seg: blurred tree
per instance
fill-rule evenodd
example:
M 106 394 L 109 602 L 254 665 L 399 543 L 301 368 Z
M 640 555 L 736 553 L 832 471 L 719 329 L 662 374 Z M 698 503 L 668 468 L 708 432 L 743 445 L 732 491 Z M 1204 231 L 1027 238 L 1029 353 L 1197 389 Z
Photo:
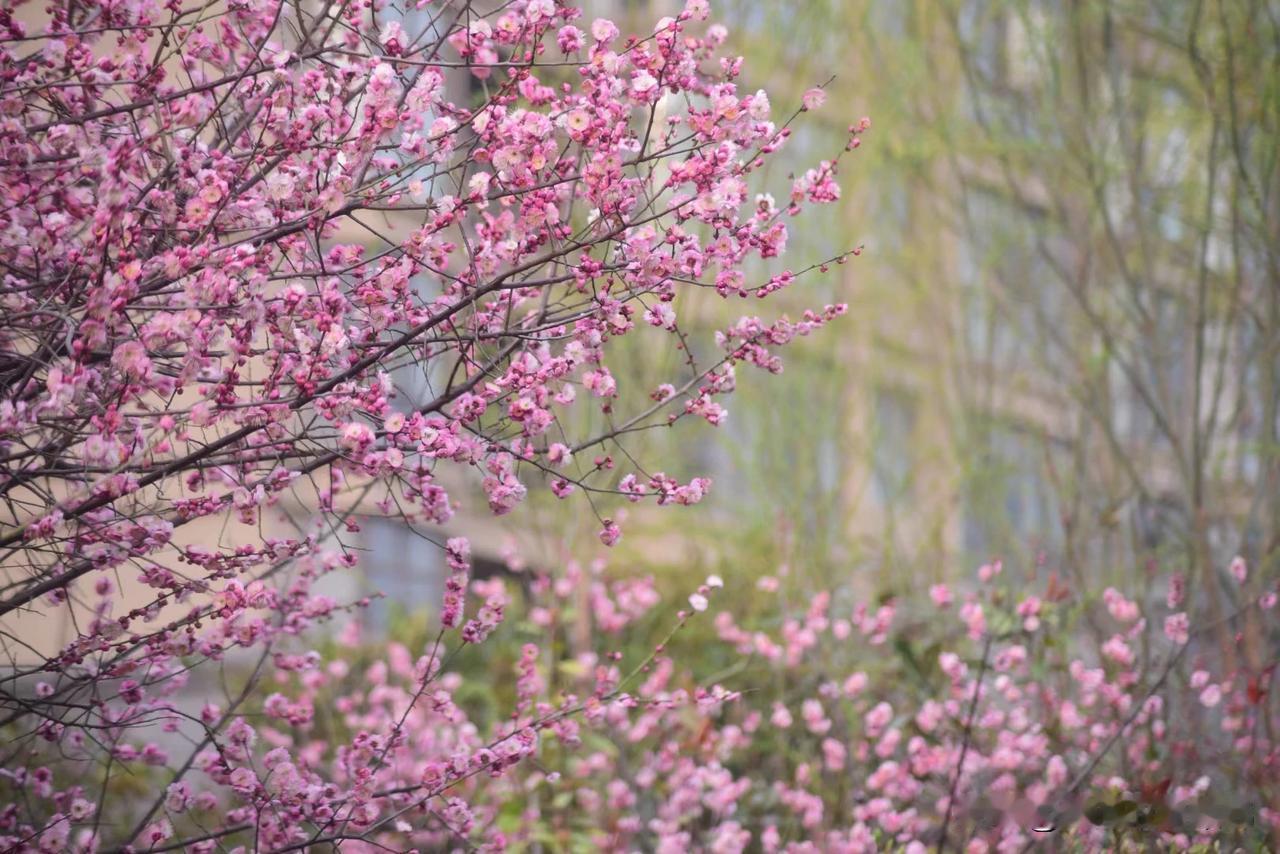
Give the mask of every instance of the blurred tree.
M 763 502 L 750 524 L 735 516 L 737 530 L 758 528 L 771 550 L 783 548 L 776 528 L 804 532 L 808 517 L 826 526 L 817 538 L 791 537 L 792 558 L 893 586 L 900 566 L 913 567 L 911 578 L 940 574 L 941 558 L 986 559 L 994 554 L 1066 573 L 1082 590 L 1148 571 L 1153 560 L 1194 574 L 1212 610 L 1231 555 L 1242 553 L 1263 573 L 1273 573 L 1280 548 L 1280 246 L 1276 165 L 1280 101 L 1280 11 L 1274 3 L 1200 0 L 1155 4 L 1105 0 L 1056 5 L 1032 0 L 816 0 L 799 6 L 728 0 L 735 40 L 780 100 L 836 73 L 828 90 L 837 109 L 817 114 L 796 136 L 796 156 L 845 130 L 821 122 L 866 111 L 883 131 L 867 146 L 838 213 L 796 236 L 819 247 L 866 243 L 867 251 L 845 278 L 855 314 L 837 347 L 825 340 L 787 366 L 806 385 L 831 387 L 832 412 L 784 411 L 744 390 L 734 409 L 734 508 L 751 492 L 789 497 L 787 510 Z M 834 463 L 819 438 L 839 418 Z M 821 489 L 837 468 L 839 488 Z
M 920 173 L 920 192 L 929 196 L 964 252 L 950 279 L 956 325 L 954 358 L 969 381 L 958 387 L 964 423 L 1018 409 L 1043 435 L 1043 469 L 1052 479 L 1062 536 L 1061 562 L 1080 582 L 1097 581 L 1101 568 L 1161 560 L 1195 573 L 1211 614 L 1217 610 L 1229 558 L 1239 552 L 1268 574 L 1275 571 L 1280 503 L 1278 380 L 1280 376 L 1280 268 L 1277 253 L 1277 124 L 1280 119 L 1280 12 L 1274 4 L 1203 2 L 1152 4 L 1105 0 L 1072 4 L 936 0 L 925 5 L 917 42 L 935 47 L 929 85 L 904 101 L 949 150 Z

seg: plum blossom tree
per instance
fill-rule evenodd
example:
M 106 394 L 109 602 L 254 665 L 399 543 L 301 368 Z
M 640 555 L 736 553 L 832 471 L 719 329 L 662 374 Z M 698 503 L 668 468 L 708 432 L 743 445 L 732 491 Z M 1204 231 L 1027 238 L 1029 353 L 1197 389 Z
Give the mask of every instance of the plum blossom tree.
M 1274 665 L 1260 675 L 1226 671 L 1212 639 L 1217 627 L 1204 619 L 1189 633 L 1180 577 L 1169 578 L 1167 600 L 1145 605 L 1112 588 L 1098 598 L 996 563 L 982 566 L 976 584 L 936 585 L 930 598 L 869 601 L 839 589 L 805 589 L 799 578 L 762 577 L 754 609 L 750 589 L 716 602 L 717 612 L 657 656 L 627 704 L 615 699 L 583 717 L 594 746 L 527 775 L 527 790 L 561 792 L 574 798 L 573 808 L 530 807 L 513 838 L 532 839 L 539 822 L 599 850 L 815 852 L 1068 850 L 1095 851 L 1270 849 L 1280 827 L 1275 772 L 1280 756 L 1273 734 L 1280 718 L 1272 687 Z M 652 601 L 571 565 L 568 577 L 594 579 L 587 602 L 601 637 L 632 633 Z M 1247 613 L 1275 637 L 1277 586 L 1241 581 L 1233 593 L 1236 626 Z M 532 585 L 544 621 L 572 612 L 568 588 L 541 578 Z M 585 692 L 613 666 L 607 663 L 575 680 L 544 668 L 543 677 Z M 693 646 L 717 675 L 704 685 L 685 666 Z M 1107 639 L 1099 655 L 1080 642 L 1083 622 L 1094 623 Z M 717 579 L 710 579 L 692 606 L 710 608 Z M 345 686 L 320 687 L 322 697 Z
M 477 821 L 466 793 L 533 753 L 546 730 L 570 742 L 579 701 L 537 706 L 524 686 L 513 725 L 483 738 L 459 716 L 441 667 L 448 650 L 483 641 L 504 617 L 502 585 L 469 582 L 470 543 L 444 543 L 450 572 L 436 642 L 415 656 L 393 655 L 386 666 L 412 687 L 392 692 L 377 677 L 349 740 L 314 736 L 315 710 L 304 694 L 257 696 L 259 684 L 318 684 L 344 664 L 322 662 L 295 639 L 347 607 L 311 589 L 320 577 L 356 563 L 330 539 L 366 501 L 406 520 L 445 524 L 476 482 L 493 514 L 509 513 L 533 486 L 657 505 L 697 503 L 710 488 L 704 477 L 683 483 L 617 452 L 630 433 L 687 419 L 721 423 L 739 364 L 779 373 L 778 348 L 842 315 L 844 304 L 816 306 L 799 318 L 743 316 L 715 334 L 716 356 L 699 361 L 680 322 L 678 293 L 703 289 L 724 298 L 764 297 L 793 285 L 801 273 L 755 274 L 787 246 L 787 220 L 806 205 L 837 200 L 838 155 L 798 178 L 782 207 L 752 184 L 791 133 L 762 92 L 740 92 L 741 60 L 721 53 L 726 34 L 699 0 L 635 38 L 558 0 L 422 0 L 403 10 L 382 1 L 58 3 L 28 15 L 20 2 L 0 8 L 0 178 L 6 201 L 0 216 L 0 551 L 3 648 L 12 668 L 0 682 L 5 798 L 0 827 L 4 849 L 214 850 L 232 844 L 282 852 L 340 840 L 468 840 Z M 682 373 L 654 388 L 627 388 L 614 360 L 628 335 L 681 350 Z M 192 713 L 178 699 L 190 676 L 232 657 L 247 663 L 242 687 Z M 305 489 L 320 521 L 286 534 L 264 524 L 283 495 Z M 29 643 L 9 620 L 65 619 L 74 636 L 51 653 Z M 216 518 L 239 528 L 235 546 L 192 541 L 190 523 Z M 393 378 L 417 373 L 431 393 L 407 398 Z M 622 535 L 617 520 L 601 517 L 599 538 L 610 546 Z M 819 89 L 790 115 L 822 105 Z M 502 834 L 489 827 L 481 843 L 499 848 Z M 847 152 L 870 123 L 850 127 Z M 619 688 L 605 679 L 595 704 Z

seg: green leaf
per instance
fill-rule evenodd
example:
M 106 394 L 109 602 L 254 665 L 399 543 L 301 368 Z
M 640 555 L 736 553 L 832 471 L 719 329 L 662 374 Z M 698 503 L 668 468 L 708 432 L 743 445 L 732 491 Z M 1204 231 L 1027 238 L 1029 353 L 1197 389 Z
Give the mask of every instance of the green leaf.
M 1085 807 L 1084 813 L 1086 818 L 1093 824 L 1100 827 L 1113 817 L 1114 811 L 1111 805 L 1101 802 L 1093 802 Z

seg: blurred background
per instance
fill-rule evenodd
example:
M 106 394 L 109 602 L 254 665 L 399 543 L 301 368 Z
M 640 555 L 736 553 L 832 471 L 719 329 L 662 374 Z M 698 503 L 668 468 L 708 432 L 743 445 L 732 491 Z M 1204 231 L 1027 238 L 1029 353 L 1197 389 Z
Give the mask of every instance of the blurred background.
M 975 569 L 998 558 L 1010 596 L 1061 603 L 1061 623 L 1034 646 L 1064 669 L 1068 648 L 1094 662 L 1112 626 L 1102 607 L 1109 586 L 1139 600 L 1147 613 L 1165 613 L 1168 578 L 1187 579 L 1187 612 L 1215 627 L 1210 646 L 1259 667 L 1271 658 L 1255 624 L 1234 636 L 1220 618 L 1235 612 L 1240 586 L 1227 572 L 1234 555 L 1246 557 L 1254 584 L 1273 584 L 1280 550 L 1280 3 L 1255 0 L 1079 0 L 1067 4 L 1035 0 L 716 0 L 712 17 L 728 26 L 728 47 L 744 56 L 742 90 L 767 89 L 779 123 L 798 109 L 807 88 L 825 85 L 827 103 L 796 118 L 794 137 L 752 188 L 786 203 L 792 177 L 843 150 L 852 124 L 869 115 L 874 127 L 840 163 L 841 200 L 793 218 L 787 255 L 749 274 L 759 280 L 861 247 L 861 254 L 755 304 L 691 290 L 680 297 L 679 317 L 696 356 L 718 329 L 745 312 L 770 317 L 844 300 L 851 313 L 783 350 L 782 377 L 741 368 L 727 421 L 715 428 L 701 421 L 629 436 L 621 468 L 658 460 L 673 477 L 710 476 L 715 484 L 701 505 L 654 511 L 579 495 L 561 503 L 541 488 L 503 522 L 463 515 L 455 521 L 481 557 L 476 573 L 507 577 L 539 604 L 513 622 L 514 637 L 552 641 L 556 684 L 581 688 L 605 651 L 595 645 L 602 589 L 626 599 L 625 580 L 652 577 L 664 605 L 606 643 L 630 663 L 664 642 L 690 687 L 718 683 L 793 704 L 853 669 L 868 671 L 877 697 L 939 685 L 938 650 L 957 643 L 963 628 L 931 606 L 925 590 L 945 580 L 960 597 L 976 588 Z M 361 521 L 365 589 L 386 591 L 365 626 L 386 626 L 413 649 L 430 641 L 432 625 L 415 612 L 434 609 L 444 568 L 438 547 L 396 522 L 371 518 Z M 791 639 L 803 632 L 801 614 L 824 614 L 829 600 L 832 614 L 851 614 L 865 636 L 891 601 L 902 615 L 891 636 L 812 652 L 800 669 L 788 670 L 724 641 L 739 624 Z M 515 668 L 514 644 L 471 653 L 466 704 L 475 719 L 498 719 L 511 700 L 491 675 Z M 634 335 L 630 376 L 613 360 L 619 384 L 648 389 L 681 373 L 680 354 Z M 624 32 L 644 33 L 679 4 L 658 0 L 595 0 L 588 13 L 616 18 Z M 725 579 L 708 618 L 667 639 L 672 611 L 711 572 Z M 810 761 L 783 736 L 752 754 L 749 767 Z M 601 517 L 624 518 L 622 543 L 608 550 L 597 539 Z
M 785 265 L 798 269 L 858 246 L 862 254 L 759 305 L 762 315 L 847 300 L 851 315 L 788 348 L 782 378 L 742 369 L 725 425 L 690 424 L 631 437 L 634 456 L 664 459 L 678 477 L 709 473 L 716 483 L 703 505 L 634 519 L 611 562 L 699 579 L 709 570 L 748 583 L 760 574 L 787 574 L 887 597 L 939 579 L 971 578 L 974 566 L 997 556 L 1021 573 L 1095 591 L 1111 583 L 1132 587 L 1157 570 L 1186 572 L 1212 612 L 1233 554 L 1269 573 L 1275 561 L 1280 510 L 1280 234 L 1276 134 L 1280 113 L 1280 3 L 1266 2 L 1084 0 L 1062 4 L 1030 0 L 717 0 L 712 16 L 729 27 L 728 45 L 744 56 L 743 90 L 768 89 L 779 122 L 797 108 L 804 89 L 826 84 L 827 105 L 797 118 L 795 137 L 757 187 L 785 198 L 791 168 L 801 171 L 841 151 L 851 123 L 870 115 L 874 128 L 841 165 L 842 200 L 794 219 Z M 594 538 L 600 522 L 582 506 L 535 491 L 504 532 L 480 533 L 477 546 L 501 565 L 508 538 L 546 562 L 604 552 Z M 676 6 L 663 0 L 596 0 L 588 12 L 617 18 L 625 32 L 644 32 Z M 694 293 L 680 311 L 711 329 L 756 306 Z M 367 559 L 373 585 L 402 584 L 404 551 L 372 541 Z M 637 351 L 635 383 L 671 374 Z
M 727 46 L 744 57 L 741 90 L 767 89 L 779 123 L 799 109 L 803 91 L 824 85 L 828 102 L 795 118 L 793 138 L 752 187 L 786 204 L 792 177 L 843 150 L 852 124 L 869 115 L 874 127 L 840 163 L 841 200 L 793 218 L 787 254 L 747 274 L 763 279 L 859 248 L 860 254 L 756 304 L 689 288 L 678 309 L 693 355 L 712 352 L 714 331 L 746 312 L 770 317 L 844 300 L 850 315 L 784 349 L 781 378 L 743 367 L 725 424 L 688 423 L 628 436 L 624 452 L 682 479 L 707 474 L 715 483 L 703 504 L 654 512 L 580 494 L 563 503 L 538 487 L 510 517 L 463 511 L 447 530 L 416 530 L 358 500 L 343 546 L 360 552 L 363 572 L 334 577 L 336 599 L 375 593 L 368 624 L 435 611 L 444 580 L 442 537 L 469 534 L 481 578 L 607 558 L 613 576 L 655 575 L 678 600 L 711 572 L 741 592 L 772 576 L 798 596 L 829 589 L 881 602 L 941 581 L 971 580 L 975 567 L 998 557 L 1030 590 L 1052 583 L 1088 599 L 1109 585 L 1140 592 L 1156 574 L 1183 573 L 1206 615 L 1215 615 L 1232 584 L 1225 567 L 1236 553 L 1270 578 L 1280 549 L 1280 145 L 1280 4 L 1270 0 L 1082 0 L 1063 4 L 1042 0 L 715 0 L 712 19 L 728 26 Z M 649 389 L 686 371 L 681 354 L 639 334 L 624 342 L 635 358 L 612 361 L 620 385 Z M 624 32 L 648 33 L 659 16 L 680 11 L 676 0 L 591 0 L 587 15 L 614 17 Z M 394 374 L 405 407 L 431 393 L 432 369 L 412 361 Z M 601 518 L 626 515 L 624 541 L 609 551 L 597 541 Z M 484 102 L 484 81 L 460 80 L 456 99 Z M 301 526 L 314 501 L 304 496 L 284 513 Z
M 1187 612 L 1211 627 L 1228 663 L 1239 653 L 1255 674 L 1274 658 L 1274 636 L 1226 627 L 1243 588 L 1227 571 L 1234 555 L 1246 558 L 1254 590 L 1276 583 L 1280 547 L 1280 0 L 712 0 L 713 19 L 728 26 L 727 48 L 744 56 L 741 93 L 767 89 L 778 123 L 799 110 L 806 89 L 825 87 L 826 105 L 796 117 L 793 137 L 751 187 L 787 204 L 793 176 L 841 153 L 863 115 L 874 124 L 840 164 L 841 199 L 791 219 L 787 255 L 745 272 L 756 285 L 788 267 L 805 275 L 762 303 L 690 288 L 677 299 L 681 330 L 694 360 L 715 353 L 714 332 L 745 313 L 771 318 L 847 301 L 849 314 L 784 348 L 781 377 L 741 366 L 723 425 L 696 419 L 630 435 L 613 453 L 620 474 L 653 462 L 681 481 L 708 475 L 714 484 L 702 504 L 656 510 L 603 494 L 558 501 L 530 470 L 528 500 L 496 520 L 476 484 L 446 483 L 462 509 L 445 529 L 411 527 L 356 487 L 325 534 L 360 556 L 358 572 L 329 574 L 325 591 L 344 604 L 368 595 L 368 610 L 326 629 L 316 644 L 357 683 L 387 656 L 389 637 L 416 654 L 432 645 L 445 575 L 444 537 L 469 536 L 481 589 L 509 588 L 513 600 L 503 642 L 472 648 L 458 662 L 457 700 L 482 729 L 509 716 L 521 640 L 541 645 L 551 688 L 588 696 L 602 661 L 652 662 L 657 643 L 684 668 L 674 682 L 690 689 L 720 683 L 772 702 L 838 696 L 833 679 L 870 673 L 875 697 L 933 693 L 945 680 L 937 655 L 964 635 L 959 620 L 941 619 L 924 592 L 939 581 L 970 593 L 978 565 L 1002 560 L 1009 605 L 1027 595 L 1062 604 L 1060 621 L 1027 644 L 1057 661 L 1060 682 L 1076 679 L 1056 645 L 1093 650 L 1111 630 L 1098 606 L 1112 585 L 1164 614 L 1168 577 L 1187 579 Z M 683 354 L 654 329 L 618 341 L 609 366 L 630 395 L 690 376 Z M 798 657 L 813 645 L 791 641 L 811 624 L 825 623 L 828 605 L 848 638 L 851 622 L 877 651 L 849 642 L 785 665 L 734 638 L 734 622 L 782 637 Z M 614 18 L 624 33 L 651 33 L 658 17 L 679 12 L 684 0 L 584 0 L 588 15 Z M 817 753 L 773 732 L 740 762 L 780 781 Z M 405 410 L 434 396 L 442 368 L 408 359 L 392 375 Z M 711 573 L 724 579 L 707 620 L 694 620 L 670 646 L 674 613 Z M 303 487 L 266 522 L 307 531 L 316 512 L 316 490 Z M 217 519 L 182 535 L 230 546 L 262 536 Z M 18 633 L 52 649 L 79 629 L 33 616 Z M 321 702 L 314 736 L 335 743 L 345 722 Z M 486 101 L 484 80 L 450 80 L 457 103 Z M 191 683 L 183 702 L 202 702 L 223 674 L 208 668 Z M 624 523 L 624 539 L 610 550 L 597 538 L 605 517 Z M 992 607 L 993 634 L 1017 635 L 1022 624 Z M 628 757 L 607 730 L 588 736 L 588 745 Z M 836 787 L 826 792 L 836 818 L 850 800 Z M 411 3 L 396 0 L 380 11 L 412 19 Z M 857 255 L 822 272 L 808 267 L 858 249 Z M 568 809 L 554 820 L 596 830 Z M 602 424 L 582 424 L 567 433 L 593 436 Z M 893 601 L 904 615 L 889 634 Z

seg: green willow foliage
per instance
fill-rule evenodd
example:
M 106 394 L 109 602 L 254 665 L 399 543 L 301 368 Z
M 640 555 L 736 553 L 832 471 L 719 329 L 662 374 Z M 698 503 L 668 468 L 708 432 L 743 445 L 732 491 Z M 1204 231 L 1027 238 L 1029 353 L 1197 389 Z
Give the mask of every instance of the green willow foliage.
M 1280 119 L 1280 12 L 1273 3 L 1032 2 L 1028 0 L 825 0 L 785 6 L 734 0 L 728 13 L 750 65 L 782 100 L 824 80 L 837 114 L 870 114 L 881 132 L 863 149 L 865 167 L 836 211 L 795 235 L 815 247 L 866 245 L 843 280 L 852 315 L 843 340 L 812 342 L 788 364 L 793 389 L 830 404 L 786 409 L 743 390 L 731 418 L 734 447 L 723 467 L 736 500 L 760 495 L 754 523 L 733 522 L 747 554 L 815 566 L 890 588 L 937 575 L 946 556 L 965 566 L 996 555 L 1061 572 L 1082 587 L 1139 578 L 1153 565 L 1189 573 L 1211 607 L 1228 581 L 1220 572 L 1232 554 L 1244 554 L 1266 575 L 1275 572 L 1280 522 L 1280 272 L 1276 130 Z M 797 136 L 794 157 L 843 132 L 817 115 Z M 783 512 L 766 499 L 777 494 L 796 496 Z

